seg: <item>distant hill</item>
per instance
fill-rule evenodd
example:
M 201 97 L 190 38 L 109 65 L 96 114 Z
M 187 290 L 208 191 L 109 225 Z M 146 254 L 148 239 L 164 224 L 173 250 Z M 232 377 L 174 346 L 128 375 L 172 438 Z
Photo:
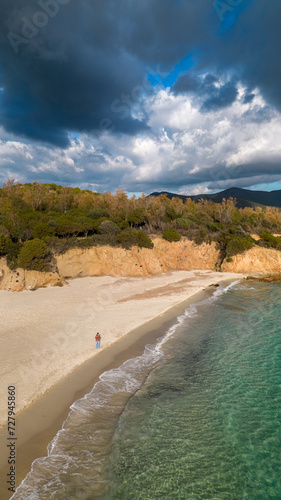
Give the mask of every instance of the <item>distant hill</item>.
M 212 194 L 205 194 L 193 196 L 190 196 L 175 194 L 168 192 L 154 192 L 149 195 L 157 197 L 164 194 L 170 199 L 174 197 L 180 198 L 184 201 L 188 198 L 192 199 L 193 201 L 197 202 L 201 199 L 210 200 L 214 201 L 216 203 L 221 203 L 224 198 L 227 199 L 231 197 L 237 199 L 237 207 L 242 208 L 249 206 L 253 208 L 257 206 L 268 206 L 281 208 L 281 190 L 277 190 L 269 192 L 263 191 L 253 191 L 245 189 L 233 187 L 218 193 Z

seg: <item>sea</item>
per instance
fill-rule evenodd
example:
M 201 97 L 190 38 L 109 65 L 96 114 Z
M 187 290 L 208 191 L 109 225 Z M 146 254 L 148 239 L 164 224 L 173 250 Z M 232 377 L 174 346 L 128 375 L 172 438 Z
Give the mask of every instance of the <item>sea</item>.
M 32 469 L 13 496 L 13 500 L 67 500 L 72 499 L 95 500 L 254 500 L 281 499 L 281 284 L 271 284 L 245 280 L 221 285 L 196 303 L 188 306 L 183 314 L 177 318 L 154 344 L 146 346 L 142 355 L 128 360 L 118 368 L 105 372 L 89 394 L 74 403 L 63 426 L 48 447 L 48 456 L 37 459 L 32 465 Z

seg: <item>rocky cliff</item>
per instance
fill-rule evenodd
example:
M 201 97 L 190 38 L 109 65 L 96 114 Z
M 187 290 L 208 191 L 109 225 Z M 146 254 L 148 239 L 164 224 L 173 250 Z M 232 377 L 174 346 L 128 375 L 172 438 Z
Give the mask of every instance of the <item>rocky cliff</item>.
M 14 271 L 10 270 L 6 263 L 6 258 L 0 258 L 0 289 L 5 290 L 15 291 L 30 290 L 35 290 L 40 287 L 53 286 L 61 286 L 66 283 L 64 279 L 56 272 L 52 272 L 44 273 L 36 271 L 29 271 L 19 268 Z
M 56 255 L 57 267 L 57 272 L 42 273 L 35 271 L 26 271 L 22 269 L 12 271 L 8 268 L 5 258 L 0 259 L 0 289 L 15 291 L 28 290 L 34 290 L 39 287 L 52 286 L 61 286 L 66 283 L 65 279 L 86 276 L 106 275 L 115 276 L 145 276 L 154 275 L 171 269 L 190 270 L 194 269 L 211 270 L 220 269 L 225 272 L 277 274 L 281 272 L 281 252 L 275 250 L 258 247 L 254 247 L 244 253 L 233 257 L 231 262 L 224 261 L 220 267 L 220 257 L 215 243 L 197 245 L 191 241 L 184 239 L 178 242 L 170 243 L 159 238 L 154 238 L 154 249 L 139 248 L 135 247 L 129 250 L 107 246 L 84 249 L 72 249 L 61 255 Z
M 172 269 L 190 270 L 193 269 L 214 269 L 218 259 L 219 253 L 214 242 L 210 245 L 204 243 L 198 247 L 193 241 L 185 240 L 171 243 L 159 238 L 153 240 L 155 248 L 151 249 L 134 247 L 128 250 L 106 246 L 102 247 L 95 247 L 83 250 L 77 249 L 70 250 L 64 254 L 56 256 L 58 270 L 60 275 L 66 278 L 73 278 L 79 276 L 99 275 L 122 276 L 145 276 L 154 275 Z
M 256 246 L 244 252 L 233 257 L 231 262 L 224 261 L 221 267 L 221 271 L 226 272 L 249 273 L 258 273 L 273 274 L 281 272 L 281 252 L 273 249 L 269 249 Z

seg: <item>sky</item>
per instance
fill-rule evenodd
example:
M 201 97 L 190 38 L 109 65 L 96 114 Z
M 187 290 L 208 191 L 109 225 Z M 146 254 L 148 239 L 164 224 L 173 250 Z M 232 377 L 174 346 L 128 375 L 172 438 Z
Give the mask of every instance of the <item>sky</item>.
M 0 185 L 12 178 L 17 182 L 49 182 L 102 192 L 123 189 L 130 194 L 150 193 L 154 191 L 167 191 L 184 194 L 210 193 L 233 187 L 268 190 L 281 189 L 281 3 L 276 0 L 40 0 L 0 0 Z

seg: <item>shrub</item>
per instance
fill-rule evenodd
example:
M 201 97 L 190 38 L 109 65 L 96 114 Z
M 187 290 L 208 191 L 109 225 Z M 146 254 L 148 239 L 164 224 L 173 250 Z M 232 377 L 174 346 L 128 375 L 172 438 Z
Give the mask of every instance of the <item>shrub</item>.
M 132 246 L 137 244 L 137 243 L 136 239 L 132 233 L 134 232 L 130 230 L 124 230 L 117 236 L 117 240 L 120 245 L 121 243 L 121 246 L 127 249 L 128 249 Z
M 173 207 L 171 207 L 167 206 L 165 212 L 165 219 L 168 223 L 168 221 L 177 219 L 181 217 L 181 215 L 177 213 Z
M 211 243 L 212 240 L 211 233 L 209 235 L 205 230 L 197 228 L 198 229 L 189 230 L 187 234 L 189 239 L 191 239 L 197 245 L 202 245 L 204 242 Z
M 0 256 L 6 256 L 8 267 L 9 265 L 10 269 L 14 269 L 17 267 L 18 259 L 18 255 L 20 250 L 22 246 L 20 243 L 13 243 L 13 242 L 9 237 L 5 236 L 2 234 L 0 234 Z
M 181 237 L 176 230 L 172 229 L 167 229 L 163 232 L 162 237 L 166 240 L 170 242 L 177 241 L 178 241 L 182 238 Z
M 76 247 L 81 248 L 90 248 L 94 246 L 94 242 L 92 237 L 87 237 L 85 238 L 76 240 Z
M 114 218 L 114 221 L 118 226 L 121 230 L 124 230 L 130 227 L 130 225 L 128 221 L 124 219 L 120 218 L 116 218 L 115 220 Z
M 98 228 L 98 233 L 101 234 L 119 234 L 121 230 L 115 223 L 109 220 L 105 220 L 101 222 Z
M 4 235 L 4 234 L 0 233 L 0 256 L 6 256 L 8 267 L 9 265 L 10 269 L 15 269 L 17 266 L 17 261 L 19 252 L 22 246 L 20 243 L 13 243 L 13 242 L 10 237 Z
M 235 255 L 243 252 L 248 249 L 252 247 L 254 243 L 252 239 L 248 237 L 244 239 L 238 236 L 235 236 L 229 240 L 226 246 L 226 255 L 227 257 L 231 257 Z
M 13 270 L 14 269 L 18 266 L 18 256 L 20 251 L 22 247 L 22 245 L 18 242 L 15 243 L 11 242 L 11 243 L 9 246 L 8 252 L 6 257 L 9 268 Z
M 108 210 L 100 208 L 94 208 L 96 209 L 91 209 L 88 213 L 88 217 L 92 219 L 97 220 L 103 218 L 107 218 L 109 217 L 109 213 Z
M 222 224 L 211 222 L 207 222 L 206 225 L 209 230 L 213 232 L 217 232 L 221 230 L 223 228 Z
M 92 237 L 93 246 L 97 246 L 108 245 L 113 247 L 118 246 L 117 236 L 114 234 L 94 234 Z
M 179 218 L 174 220 L 169 224 L 169 228 L 171 229 L 175 229 L 184 230 L 189 228 L 190 224 L 186 219 L 183 218 Z
M 229 234 L 231 235 L 235 235 L 236 234 L 237 236 L 238 229 L 237 231 L 237 227 L 229 224 L 226 228 Z
M 62 254 L 64 253 L 71 248 L 75 247 L 77 243 L 77 239 L 75 238 L 68 238 L 48 237 L 50 238 L 45 238 L 45 242 L 52 252 L 58 254 Z
M 264 233 L 260 235 L 262 240 L 262 242 L 266 247 L 271 248 L 280 249 L 281 247 L 281 238 L 273 236 L 271 233 Z
M 58 222 L 55 220 L 52 219 L 48 221 L 48 225 L 52 228 L 54 228 L 54 230 L 57 230 L 59 226 Z
M 0 233 L 0 256 L 2 255 L 6 255 L 9 251 L 9 250 L 13 244 L 11 239 L 7 236 L 4 236 L 4 235 Z
M 131 248 L 133 246 L 137 246 L 141 248 L 144 247 L 149 248 L 153 248 L 154 245 L 152 241 L 143 231 L 137 230 L 124 230 L 118 235 L 117 240 L 119 244 L 123 247 L 127 249 Z
M 149 237 L 142 231 L 137 231 L 138 235 L 137 233 L 138 245 L 139 247 L 152 248 L 154 247 L 154 245 L 150 237 Z
M 49 224 L 42 222 L 41 222 L 34 227 L 33 233 L 33 237 L 41 239 L 42 238 L 54 235 L 55 231 L 55 229 Z
M 262 219 L 261 224 L 262 227 L 267 228 L 269 229 L 267 230 L 270 230 L 272 226 L 272 223 L 267 219 Z
M 48 271 L 50 267 L 50 252 L 49 248 L 44 241 L 37 238 L 32 240 L 31 240 L 24 243 L 19 253 L 18 258 L 18 266 L 25 269 L 41 271 Z

